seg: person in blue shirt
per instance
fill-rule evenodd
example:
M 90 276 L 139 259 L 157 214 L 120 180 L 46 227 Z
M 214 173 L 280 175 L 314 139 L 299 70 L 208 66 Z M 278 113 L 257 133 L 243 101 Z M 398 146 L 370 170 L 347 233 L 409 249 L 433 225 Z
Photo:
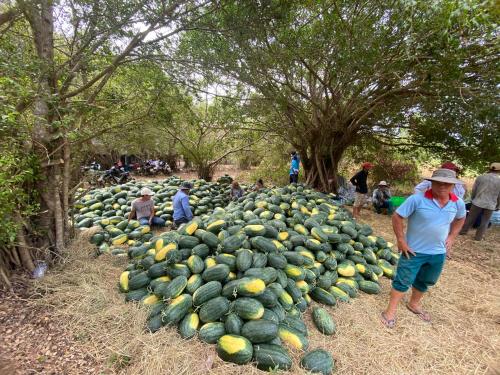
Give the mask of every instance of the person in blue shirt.
M 296 152 L 297 151 L 293 151 L 291 154 L 291 166 L 289 171 L 290 179 L 290 183 L 296 183 L 298 182 L 298 178 L 300 163 L 300 161 Z
M 192 220 L 193 216 L 189 203 L 189 192 L 192 188 L 192 184 L 186 181 L 181 184 L 179 191 L 174 195 L 173 200 L 173 210 L 174 208 L 173 217 L 174 223 L 176 227 L 177 227 Z
M 398 249 L 402 253 L 398 263 L 395 277 L 392 283 L 389 303 L 387 309 L 381 313 L 382 323 L 389 328 L 394 328 L 396 321 L 396 312 L 398 304 L 411 286 L 412 294 L 406 307 L 424 321 L 430 322 L 431 318 L 428 312 L 423 309 L 421 303 L 424 295 L 428 288 L 437 282 L 443 268 L 446 257 L 451 257 L 452 247 L 457 236 L 464 223 L 466 214 L 464 201 L 452 192 L 455 184 L 464 184 L 456 176 L 455 172 L 448 169 L 437 169 L 431 176 L 431 188 L 425 192 L 412 195 L 398 208 L 392 217 L 393 229 L 397 238 Z M 408 218 L 406 237 L 404 233 L 404 218 Z

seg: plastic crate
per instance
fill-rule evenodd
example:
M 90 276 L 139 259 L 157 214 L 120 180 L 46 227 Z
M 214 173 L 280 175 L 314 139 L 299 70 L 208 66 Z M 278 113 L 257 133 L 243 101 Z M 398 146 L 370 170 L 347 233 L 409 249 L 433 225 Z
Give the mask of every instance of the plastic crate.
M 392 196 L 390 200 L 393 206 L 396 207 L 400 206 L 406 199 L 406 197 L 398 196 Z

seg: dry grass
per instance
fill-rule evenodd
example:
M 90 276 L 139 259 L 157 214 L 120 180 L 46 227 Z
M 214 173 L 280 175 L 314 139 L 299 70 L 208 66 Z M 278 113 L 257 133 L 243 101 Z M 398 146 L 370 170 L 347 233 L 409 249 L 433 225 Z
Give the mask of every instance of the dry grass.
M 338 332 L 334 337 L 323 337 L 311 324 L 309 311 L 305 318 L 309 327 L 311 348 L 325 348 L 333 354 L 340 374 L 486 374 L 488 366 L 491 375 L 498 364 L 500 345 L 500 292 L 495 287 L 498 283 L 498 263 L 490 265 L 487 272 L 476 263 L 462 260 L 469 249 L 457 249 L 457 259 L 448 263 L 439 284 L 427 295 L 425 306 L 433 316 L 433 324 L 424 324 L 401 305 L 397 327 L 393 330 L 384 329 L 379 321 L 379 313 L 385 306 L 390 285 L 386 279 L 383 283 L 383 294 L 376 296 L 363 295 L 352 302 L 329 310 L 337 322 Z M 251 365 L 238 366 L 222 362 L 215 353 L 215 347 L 196 340 L 183 341 L 173 328 L 162 330 L 153 335 L 143 332 L 146 313 L 136 305 L 125 303 L 116 286 L 119 275 L 127 261 L 123 258 L 104 256 L 97 259 L 92 258 L 93 249 L 83 234 L 73 245 L 66 266 L 52 272 L 35 286 L 45 294 L 37 303 L 52 305 L 61 323 L 67 326 L 88 353 L 107 368 L 107 373 L 134 374 L 251 374 L 263 373 Z M 367 213 L 367 221 L 376 228 L 376 232 L 392 238 L 388 218 Z M 293 374 L 303 373 L 298 364 L 300 353 L 294 352 Z M 498 241 L 490 247 L 498 256 L 499 248 Z M 496 240 L 500 237 L 497 230 L 488 234 Z

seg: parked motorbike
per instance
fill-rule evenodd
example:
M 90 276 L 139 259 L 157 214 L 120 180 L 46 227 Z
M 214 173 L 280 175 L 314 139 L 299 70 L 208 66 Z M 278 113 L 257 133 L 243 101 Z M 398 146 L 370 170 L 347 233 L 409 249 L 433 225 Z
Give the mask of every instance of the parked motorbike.
M 122 167 L 113 166 L 109 170 L 105 171 L 99 179 L 99 184 L 103 186 L 110 184 L 111 185 L 119 184 L 123 184 L 130 180 L 130 174 Z
M 90 165 L 86 166 L 81 166 L 81 172 L 82 174 L 84 179 L 92 186 L 98 185 L 99 184 L 99 180 L 104 173 L 101 169 L 101 165 L 100 164 L 96 162 L 92 162 Z

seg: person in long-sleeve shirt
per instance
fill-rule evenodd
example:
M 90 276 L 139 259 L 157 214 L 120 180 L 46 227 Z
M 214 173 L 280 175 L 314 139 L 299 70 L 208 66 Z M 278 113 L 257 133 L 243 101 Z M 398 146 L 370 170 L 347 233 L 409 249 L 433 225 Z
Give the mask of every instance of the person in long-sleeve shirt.
M 392 216 L 393 211 L 393 207 L 391 201 L 391 193 L 388 185 L 386 181 L 379 181 L 378 188 L 373 191 L 372 198 L 372 202 L 375 209 L 378 214 L 382 213 L 382 209 L 387 209 L 387 214 Z
M 293 151 L 291 154 L 291 166 L 289 171 L 290 179 L 290 183 L 297 183 L 298 181 L 299 169 L 300 165 L 300 161 L 296 152 L 297 151 Z
M 353 176 L 350 181 L 356 188 L 355 200 L 353 206 L 353 216 L 355 219 L 359 219 L 361 210 L 361 208 L 365 203 L 367 199 L 368 188 L 367 183 L 368 174 L 370 169 L 373 168 L 373 164 L 368 162 L 362 163 L 362 169 Z
M 481 218 L 480 224 L 476 232 L 475 240 L 479 241 L 483 239 L 491 217 L 493 212 L 500 209 L 500 163 L 491 163 L 489 173 L 478 176 L 474 183 L 471 196 L 472 200 L 472 204 L 465 223 L 460 233 L 462 235 L 466 234 L 471 227 L 475 222 L 479 215 L 482 215 Z
M 173 206 L 174 210 L 173 217 L 175 226 L 177 227 L 192 220 L 193 216 L 189 202 L 189 192 L 192 187 L 191 183 L 187 182 L 183 182 L 178 192 L 174 195 L 173 200 Z

